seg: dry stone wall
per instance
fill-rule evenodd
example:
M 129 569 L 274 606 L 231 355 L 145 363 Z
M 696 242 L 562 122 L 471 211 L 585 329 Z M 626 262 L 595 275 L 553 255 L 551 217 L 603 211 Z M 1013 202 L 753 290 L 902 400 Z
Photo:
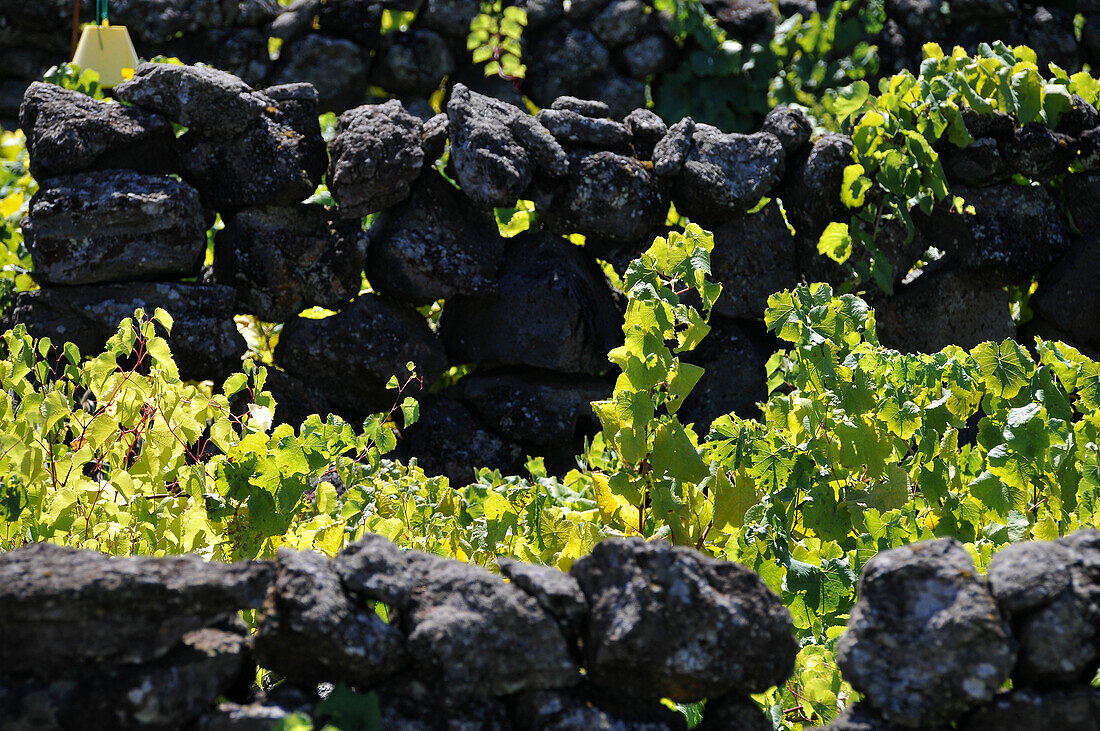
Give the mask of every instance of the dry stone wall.
M 842 280 L 845 274 L 815 249 L 826 224 L 849 217 L 838 196 L 852 141 L 835 133 L 812 138 L 810 125 L 799 111 L 778 106 L 754 134 L 730 134 L 687 117 L 671 125 L 640 107 L 619 119 L 604 102 L 561 96 L 536 115 L 457 83 L 440 113 L 423 122 L 396 100 L 357 107 L 341 114 L 327 148 L 317 121 L 318 94 L 304 82 L 254 90 L 237 77 L 207 68 L 147 63 L 115 93 L 132 106 L 101 102 L 39 82 L 28 88 L 20 113 L 39 190 L 23 230 L 41 290 L 19 295 L 6 321 L 92 352 L 135 307 L 168 308 L 177 322 L 172 341 L 184 378 L 219 380 L 232 371 L 245 349 L 232 323 L 238 313 L 284 324 L 269 384 L 280 406 L 277 416 L 294 424 L 313 411 L 361 419 L 394 403 L 384 385 L 412 359 L 426 387 L 451 366 L 475 366 L 455 387 L 424 397 L 423 420 L 401 440 L 404 457 L 416 456 L 427 470 L 466 482 L 477 465 L 518 471 L 525 455 L 545 455 L 552 470 L 568 470 L 581 436 L 596 428 L 588 402 L 609 392 L 607 352 L 621 342 L 622 295 L 610 286 L 599 261 L 622 268 L 665 231 L 668 205 L 714 231 L 713 273 L 725 286 L 707 340 L 688 358 L 708 371 L 680 415 L 701 427 L 730 410 L 749 414 L 764 395 L 764 362 L 778 344 L 764 332 L 761 317 L 769 294 L 802 281 Z M 1016 126 L 1009 117 L 968 118 L 977 142 L 966 150 L 940 149 L 952 187 L 976 208 L 974 214 L 919 214 L 912 242 L 886 225 L 880 246 L 903 274 L 933 246 L 945 255 L 875 302 L 881 342 L 911 352 L 1036 334 L 1064 339 L 1095 355 L 1100 348 L 1100 303 L 1090 280 L 1100 247 L 1093 209 L 1100 205 L 1100 114 L 1082 101 L 1057 130 Z M 493 208 L 514 206 L 518 199 L 532 200 L 542 225 L 509 239 L 500 236 Z M 1026 286 L 1038 275 L 1033 321 L 1020 333 L 1011 322 L 1006 285 Z M 1050 153 L 1068 151 L 1085 171 L 1052 182 Z M 213 266 L 201 268 L 215 211 L 225 224 L 215 235 Z M 324 181 L 336 206 L 302 203 Z M 415 310 L 444 300 L 437 327 Z M 322 320 L 296 317 L 313 305 L 339 312 Z M 1025 187 L 1010 179 L 1018 173 L 1038 182 Z M 374 291 L 359 295 L 364 270 Z M 584 247 L 564 237 L 583 234 Z M 187 127 L 177 138 L 171 123 Z
M 648 85 L 659 90 L 662 76 L 683 66 L 692 48 L 679 46 L 670 33 L 668 18 L 647 0 L 519 0 L 529 19 L 523 38 L 523 59 L 529 70 L 523 83 L 485 77 L 464 45 L 471 21 L 481 9 L 478 0 L 296 0 L 287 7 L 275 0 L 113 0 L 110 20 L 129 27 L 140 56 L 173 55 L 188 63 L 204 62 L 229 71 L 258 87 L 303 81 L 316 85 L 322 110 L 343 111 L 366 102 L 372 85 L 403 99 L 410 110 L 430 115 L 427 99 L 445 77 L 519 105 L 521 92 L 545 107 L 561 94 L 602 99 L 619 118 L 645 102 Z M 996 40 L 1027 45 L 1069 71 L 1100 62 L 1100 8 L 1091 0 L 1040 3 L 976 0 L 887 0 L 883 5 L 885 28 L 869 41 L 878 45 L 883 74 L 919 65 L 921 45 L 929 39 L 973 50 L 979 42 Z M 14 120 L 24 88 L 51 66 L 68 59 L 72 4 L 69 0 L 0 0 L 0 119 Z M 807 0 L 705 0 L 703 5 L 727 35 L 747 48 L 758 42 L 766 48 L 776 26 L 794 14 L 828 13 L 832 3 Z M 416 13 L 406 29 L 383 30 L 385 13 Z M 82 19 L 92 19 L 94 2 L 82 0 Z
M 660 541 L 609 538 L 574 563 L 569 572 L 500 558 L 500 576 L 479 567 L 397 547 L 381 536 L 369 534 L 334 557 L 282 548 L 276 560 L 221 564 L 190 557 L 120 558 L 41 543 L 0 554 L 0 726 L 6 729 L 99 728 L 268 729 L 293 712 L 311 713 L 336 684 L 377 695 L 382 730 L 440 728 L 682 730 L 686 719 L 659 702 L 705 702 L 700 730 L 769 730 L 773 724 L 748 696 L 787 681 L 798 653 L 790 613 L 759 577 L 747 568 Z M 836 645 L 838 665 L 862 697 L 826 727 L 829 731 L 925 729 L 1093 730 L 1100 715 L 1100 691 L 1089 684 L 1100 664 L 1100 531 L 1085 530 L 1056 541 L 1015 544 L 995 555 L 986 578 L 977 573 L 969 552 L 953 538 L 928 541 L 882 552 L 865 564 L 849 626 Z M 238 610 L 258 610 L 253 633 L 238 619 Z M 255 686 L 257 665 L 272 672 Z

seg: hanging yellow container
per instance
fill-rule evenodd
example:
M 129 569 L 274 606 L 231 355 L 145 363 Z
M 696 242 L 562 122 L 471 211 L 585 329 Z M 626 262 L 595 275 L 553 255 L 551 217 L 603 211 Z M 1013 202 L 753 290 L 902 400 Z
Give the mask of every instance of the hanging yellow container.
M 99 73 L 101 86 L 111 88 L 119 84 L 127 78 L 138 63 L 138 57 L 127 30 L 125 26 L 110 26 L 105 21 L 101 24 L 84 26 L 72 63 L 83 69 L 92 69 Z

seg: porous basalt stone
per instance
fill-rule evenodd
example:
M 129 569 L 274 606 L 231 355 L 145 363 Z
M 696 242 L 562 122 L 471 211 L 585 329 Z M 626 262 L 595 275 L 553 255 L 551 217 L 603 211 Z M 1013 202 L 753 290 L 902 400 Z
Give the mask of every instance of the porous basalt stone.
M 865 565 L 858 589 L 859 598 L 845 632 L 837 642 L 837 661 L 845 678 L 889 721 L 909 728 L 950 723 L 990 700 L 1008 677 L 1017 655 L 1010 629 L 983 580 L 976 572 L 970 555 L 956 539 L 944 538 L 880 552 Z
M 167 176 L 144 175 L 126 170 L 109 170 L 63 176 L 46 180 L 31 201 L 22 233 L 34 264 L 34 277 L 44 284 L 84 284 L 193 276 L 198 273 L 205 251 L 208 219 L 195 188 Z
M 624 120 L 624 124 L 630 133 L 635 154 L 639 160 L 651 160 L 654 155 L 654 150 L 657 144 L 668 133 L 668 127 L 661 118 L 648 109 L 640 108 L 632 111 Z
M 364 105 L 344 113 L 338 119 L 333 140 L 330 144 L 330 160 L 327 179 L 331 191 L 340 208 L 340 215 L 347 217 L 361 217 L 399 203 L 409 195 L 412 182 L 420 173 L 424 158 L 421 138 L 424 130 L 422 121 L 407 112 L 399 100 L 391 100 L 381 105 Z
M 598 100 L 588 100 L 570 96 L 561 96 L 554 100 L 550 106 L 550 110 L 567 110 L 586 117 L 599 119 L 610 118 L 610 109 L 606 103 Z
M 746 322 L 715 316 L 710 319 L 711 331 L 695 350 L 682 356 L 685 361 L 704 368 L 705 373 L 685 400 L 678 413 L 681 423 L 695 423 L 698 433 L 704 433 L 712 421 L 720 416 L 733 412 L 746 417 L 754 416 L 758 411 L 756 404 L 767 399 L 765 362 L 779 345 L 762 344 Z
M 876 308 L 876 324 L 882 345 L 908 353 L 934 353 L 949 345 L 971 348 L 988 340 L 996 342 L 1015 337 L 1016 330 L 1011 315 L 1008 295 L 1001 286 L 971 276 L 946 262 L 941 261 L 926 266 L 916 279 L 896 290 L 894 296 L 883 300 Z
M 253 93 L 251 88 L 237 77 L 214 68 L 157 63 L 142 63 L 134 71 L 132 78 L 115 87 L 114 93 L 117 98 L 156 112 L 200 135 L 216 139 L 227 140 L 237 136 L 256 123 L 266 107 L 263 99 Z
M 604 731 L 687 731 L 686 718 L 658 702 L 627 698 L 616 698 L 586 684 L 574 689 L 533 691 L 516 696 L 512 702 L 512 714 L 516 729 L 600 729 Z
M 424 320 L 411 308 L 373 294 L 363 294 L 351 305 L 338 314 L 319 320 L 295 318 L 285 324 L 276 352 L 276 360 L 287 372 L 311 383 L 349 418 L 361 419 L 372 413 L 391 408 L 395 394 L 384 387 L 392 376 L 405 377 L 405 364 L 413 360 L 426 387 L 431 384 L 447 366 L 442 348 Z
M 139 108 L 97 101 L 86 95 L 51 84 L 35 82 L 28 87 L 20 107 L 20 125 L 27 137 L 31 174 L 39 181 L 70 173 L 109 169 L 129 169 L 148 174 L 172 172 L 176 165 L 173 128 L 167 120 L 155 113 Z
M 1065 173 L 1077 154 L 1077 146 L 1072 137 L 1054 131 L 1039 123 L 1032 123 L 1016 129 L 1013 135 L 1000 142 L 1001 152 L 1012 169 L 1030 179 L 1048 182 L 1058 175 Z
M 504 474 L 516 474 L 522 470 L 525 452 L 520 446 L 505 436 L 495 433 L 477 419 L 463 403 L 448 397 L 421 400 L 420 417 L 416 423 L 404 431 L 398 447 L 398 457 L 406 460 L 415 457 L 420 468 L 429 476 L 446 476 L 453 487 L 467 486 L 476 479 L 476 470 L 483 468 L 495 469 Z
M 755 573 L 738 564 L 714 560 L 692 550 L 662 542 L 635 538 L 605 540 L 573 564 L 571 574 L 578 580 L 591 606 L 584 647 L 588 677 L 595 685 L 638 698 L 668 698 L 685 703 L 730 693 L 751 694 L 783 682 L 791 674 L 797 650 L 790 613 Z
M 779 140 L 788 156 L 795 154 L 809 141 L 813 127 L 803 111 L 795 107 L 789 107 L 785 105 L 778 105 L 769 111 L 762 124 L 761 131 L 772 134 Z
M 42 542 L 0 554 L 0 594 L 3 610 L 0 614 L 0 635 L 4 642 L 4 674 L 32 677 L 46 682 L 83 677 L 88 666 L 146 662 L 165 657 L 188 633 L 234 618 L 238 610 L 258 608 L 272 578 L 272 568 L 265 562 L 209 563 L 195 556 L 119 558 Z
M 238 681 L 248 658 L 246 637 L 236 633 L 213 629 L 198 629 L 184 634 L 166 655 L 150 662 L 85 667 L 81 677 L 72 679 L 53 678 L 39 682 L 14 680 L 0 676 L 0 712 L 5 729 L 35 728 L 184 728 L 199 717 L 219 696 L 229 691 Z
M 524 444 L 546 448 L 566 444 L 571 454 L 576 446 L 575 441 L 580 435 L 591 432 L 596 425 L 590 403 L 608 395 L 608 381 L 595 377 L 564 376 L 555 372 L 523 368 L 512 368 L 485 372 L 478 371 L 463 378 L 456 386 L 457 395 L 479 419 L 497 433 Z
M 996 140 L 988 137 L 975 139 L 971 144 L 964 148 L 959 148 L 950 143 L 939 155 L 945 175 L 950 182 L 971 186 L 983 186 L 1003 182 L 1011 178 L 1013 171 L 1002 154 Z
M 751 319 L 761 319 L 770 294 L 792 287 L 798 280 L 795 240 L 777 203 L 773 201 L 759 211 L 731 220 L 714 230 L 714 248 L 711 254 L 712 278 L 723 285 L 723 291 L 715 305 L 715 311 L 724 317 Z
M 483 367 L 502 365 L 526 365 L 569 373 L 597 374 L 609 368 L 605 354 L 621 340 L 620 317 L 610 289 L 602 272 L 577 246 L 543 232 L 528 232 L 510 239 L 505 262 L 498 275 L 496 292 L 472 296 L 458 296 L 447 302 L 440 323 L 441 336 L 454 362 L 477 362 Z M 493 338 L 486 338 L 484 333 L 493 333 Z
M 744 213 L 775 188 L 785 169 L 785 152 L 779 139 L 766 131 L 750 135 L 725 134 L 710 125 L 696 124 L 691 137 L 691 146 L 680 170 L 671 181 L 671 197 L 678 210 L 703 225 L 714 226 Z
M 375 56 L 371 69 L 372 82 L 392 93 L 430 95 L 440 84 L 441 80 L 455 71 L 456 61 L 448 39 L 424 27 L 406 32 L 388 33 L 383 38 L 382 47 Z
M 497 562 L 503 575 L 514 585 L 537 600 L 539 605 L 553 617 L 568 640 L 574 643 L 582 637 L 588 613 L 587 599 L 575 578 L 557 568 L 525 563 L 505 557 L 498 557 Z
M 773 727 L 771 719 L 750 697 L 734 694 L 708 700 L 704 708 L 703 721 L 695 728 L 701 731 L 770 731 Z
M 593 154 L 573 156 L 568 175 L 555 184 L 547 184 L 536 189 L 535 202 L 549 229 L 560 235 L 578 233 L 591 238 L 616 243 L 635 242 L 661 225 L 667 216 L 668 201 L 658 180 L 645 165 L 634 158 L 608 151 L 601 151 Z
M 568 171 L 568 161 L 560 145 L 538 121 L 515 107 L 472 91 L 462 84 L 456 84 L 447 105 L 450 127 L 452 160 L 457 179 L 464 193 L 481 206 L 512 206 L 530 184 L 537 165 L 552 176 L 560 177 Z
M 1100 531 L 1083 530 L 1059 541 L 1038 541 L 1008 546 L 996 554 L 990 565 L 989 584 L 1000 609 L 1012 624 L 1019 644 L 1018 660 L 1012 675 L 1015 686 L 1062 687 L 1091 680 L 1100 664 L 1100 589 Z
M 550 133 L 562 145 L 581 145 L 606 150 L 624 150 L 630 148 L 631 136 L 624 125 L 611 119 L 588 116 L 569 109 L 551 109 L 541 110 L 535 117 Z
M 299 205 L 283 207 L 248 208 L 226 217 L 224 229 L 216 233 L 214 268 L 216 282 L 234 286 L 237 291 L 238 308 L 267 322 L 284 322 L 312 306 L 338 310 L 348 305 L 360 289 L 366 242 L 358 228 L 340 235 L 321 206 Z
M 342 112 L 361 103 L 368 80 L 370 61 L 368 50 L 347 39 L 329 37 L 318 33 L 309 34 L 283 46 L 277 66 L 271 78 L 271 83 L 282 84 L 297 82 L 308 82 L 318 90 L 320 111 Z
M 326 556 L 312 551 L 298 552 L 284 548 L 278 551 L 275 578 L 264 603 L 254 640 L 256 658 L 263 666 L 282 675 L 297 685 L 314 686 L 322 682 L 341 682 L 368 687 L 401 671 L 409 662 L 405 639 L 401 632 L 381 619 L 369 605 L 352 602 L 345 593 L 332 561 Z
M 1100 690 L 1088 685 L 1081 685 L 1043 691 L 1026 688 L 1016 689 L 997 695 L 990 704 L 977 711 L 958 725 L 959 731 L 986 731 L 990 729 L 1011 729 L 1015 731 L 1045 731 L 1049 729 L 1062 729 L 1068 731 L 1096 731 L 1100 726 Z
M 977 188 L 958 185 L 952 187 L 952 193 L 962 197 L 975 213 L 957 213 L 942 204 L 935 208 L 932 216 L 917 216 L 913 219 L 926 239 L 960 263 L 970 277 L 981 278 L 998 285 L 1030 281 L 1035 274 L 1045 272 L 1070 248 L 1071 241 L 1065 217 L 1053 197 L 1043 187 L 1004 184 Z
M 189 132 L 180 138 L 180 175 L 198 189 L 204 204 L 220 212 L 228 212 L 247 207 L 298 203 L 313 193 L 320 182 L 324 169 L 323 144 L 318 145 L 319 129 L 304 134 L 293 126 L 297 121 L 291 116 L 282 121 L 277 113 L 261 116 L 258 122 L 237 138 L 227 141 L 213 141 Z
M 392 586 L 412 585 L 405 602 L 391 614 L 391 623 L 406 634 L 412 663 L 410 674 L 428 687 L 436 690 L 443 705 L 456 706 L 468 701 L 530 690 L 564 688 L 580 682 L 579 669 L 571 658 L 567 644 L 554 618 L 541 607 L 536 599 L 480 567 L 417 552 L 396 553 L 376 539 L 363 546 L 345 548 L 355 556 L 351 562 L 338 557 L 346 581 L 355 582 L 356 569 L 366 567 L 369 577 L 390 577 L 378 593 L 363 582 L 352 584 L 359 595 L 380 601 L 392 596 Z
M 383 213 L 375 225 L 369 250 L 367 276 L 377 290 L 396 299 L 418 306 L 459 295 L 470 295 L 495 289 L 496 275 L 503 261 L 507 241 L 500 236 L 496 223 L 491 214 L 472 208 L 465 196 L 441 176 L 430 170 L 415 182 L 412 195 L 402 204 Z

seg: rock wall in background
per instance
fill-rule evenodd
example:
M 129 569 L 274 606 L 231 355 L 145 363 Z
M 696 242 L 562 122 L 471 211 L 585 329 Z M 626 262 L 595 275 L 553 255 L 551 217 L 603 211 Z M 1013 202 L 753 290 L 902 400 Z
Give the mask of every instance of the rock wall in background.
M 237 77 L 207 68 L 147 63 L 115 91 L 129 108 L 37 82 L 28 88 L 20 113 L 40 191 L 32 200 L 23 231 L 41 290 L 18 295 L 6 322 L 24 322 L 33 333 L 94 351 L 135 307 L 168 309 L 177 322 L 171 343 L 185 378 L 221 380 L 235 368 L 246 349 L 233 324 L 233 315 L 250 314 L 266 322 L 284 322 L 269 384 L 280 406 L 276 417 L 295 424 L 314 411 L 359 419 L 394 405 L 387 381 L 414 360 L 426 388 L 453 366 L 473 366 L 473 372 L 435 395 L 421 391 L 423 420 L 402 439 L 403 457 L 418 457 L 425 470 L 465 483 L 477 465 L 519 471 L 526 455 L 542 455 L 554 471 L 568 470 L 582 438 L 597 428 L 588 403 L 610 391 L 608 351 L 621 342 L 622 295 L 609 283 L 602 261 L 619 271 L 665 231 L 668 205 L 714 231 L 713 274 L 725 286 L 703 346 L 685 357 L 708 371 L 679 414 L 702 429 L 724 412 L 750 414 L 765 395 L 764 362 L 778 346 L 760 322 L 769 293 L 804 282 L 843 276 L 815 247 L 828 222 L 847 218 L 838 193 L 852 142 L 837 133 L 811 139 L 810 125 L 799 111 L 777 106 L 754 134 L 734 134 L 685 118 L 671 125 L 641 107 L 619 120 L 603 102 L 561 96 L 536 115 L 458 84 L 438 114 L 423 122 L 396 100 L 357 107 L 341 114 L 327 150 L 316 118 L 318 94 L 309 83 L 253 89 Z M 1074 130 L 1017 129 L 1008 118 L 973 125 L 977 142 L 967 149 L 941 149 L 948 178 L 976 213 L 920 215 L 912 243 L 886 248 L 897 272 L 907 273 L 931 245 L 945 255 L 874 303 L 883 344 L 920 352 L 1032 334 L 1062 338 L 1093 354 L 1100 348 L 1100 305 L 1089 280 L 1098 246 L 1093 210 L 1098 204 L 1100 114 L 1081 101 Z M 1050 141 L 1078 157 L 1085 170 L 1056 187 L 1014 184 L 1012 172 L 1042 181 L 1050 157 L 1041 153 Z M 517 199 L 532 200 L 543 225 L 510 238 L 500 236 L 493 208 L 514 206 Z M 1033 320 L 1018 334 L 1009 315 L 1006 285 L 1027 285 L 1039 275 Z M 213 266 L 201 268 L 215 211 L 225 224 L 215 235 Z M 336 206 L 301 203 L 326 181 Z M 443 312 L 435 325 L 415 310 L 441 300 Z M 314 305 L 339 312 L 322 320 L 296 316 Z M 374 291 L 359 295 L 364 270 Z M 176 138 L 170 121 L 188 128 Z M 583 247 L 564 237 L 583 234 Z
M 545 107 L 562 94 L 603 100 L 618 118 L 645 103 L 648 90 L 660 107 L 691 115 L 694 101 L 677 88 L 713 72 L 705 68 L 683 72 L 697 46 L 692 39 L 673 38 L 671 17 L 654 9 L 652 0 L 518 0 L 527 13 L 528 25 L 523 35 L 523 59 L 529 71 L 522 83 L 484 76 L 465 46 L 471 20 L 481 11 L 479 0 L 295 0 L 287 7 L 274 0 L 117 0 L 110 5 L 112 22 L 129 26 L 138 54 L 147 59 L 161 54 L 225 69 L 257 87 L 308 81 L 318 89 L 321 110 L 343 111 L 368 101 L 372 86 L 402 99 L 409 110 L 426 115 L 428 98 L 444 78 L 516 104 L 523 94 Z M 1042 3 L 974 0 L 889 0 L 865 3 L 864 14 L 884 14 L 883 30 L 860 40 L 878 45 L 882 75 L 919 66 L 922 45 L 929 40 L 973 50 L 982 41 L 1025 44 L 1069 71 L 1100 63 L 1100 7 L 1092 0 Z M 24 89 L 51 66 L 70 59 L 71 0 L 0 0 L 0 120 L 14 121 Z M 703 0 L 718 26 L 752 55 L 757 45 L 765 54 L 777 26 L 793 15 L 829 14 L 832 3 L 807 0 Z M 754 99 L 739 101 L 754 113 L 735 115 L 749 127 L 758 125 L 763 112 Z M 390 29 L 402 12 L 415 14 L 406 30 Z M 82 0 L 82 20 L 94 17 L 92 0 Z M 676 77 L 671 87 L 660 83 L 666 74 Z M 714 100 L 697 100 L 701 108 Z
M 317 713 L 320 699 L 345 687 L 376 694 L 381 729 L 560 729 L 685 730 L 687 721 L 660 701 L 705 702 L 699 730 L 769 731 L 772 721 L 749 697 L 788 680 L 798 652 L 790 613 L 759 576 L 740 564 L 710 558 L 691 549 L 638 538 L 604 540 L 567 572 L 500 558 L 500 577 L 480 567 L 398 547 L 371 533 L 334 556 L 282 548 L 276 560 L 221 564 L 191 556 L 122 558 L 41 543 L 0 554 L 0 715 L 6 728 L 82 728 L 269 729 L 291 713 Z M 865 563 L 848 629 L 837 641 L 837 663 L 862 697 L 826 727 L 829 731 L 921 729 L 1093 729 L 1100 714 L 1100 691 L 1089 684 L 1100 665 L 1100 531 L 1084 530 L 1056 541 L 1013 544 L 995 555 L 984 578 L 963 545 L 949 537 L 883 551 Z M 238 610 L 257 610 L 254 633 L 238 618 Z M 255 686 L 257 665 L 272 672 Z

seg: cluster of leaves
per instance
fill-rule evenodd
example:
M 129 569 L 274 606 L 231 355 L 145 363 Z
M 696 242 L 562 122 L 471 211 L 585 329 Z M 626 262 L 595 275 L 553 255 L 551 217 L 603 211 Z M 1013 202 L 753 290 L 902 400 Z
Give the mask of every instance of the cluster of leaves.
M 876 75 L 878 68 L 877 47 L 867 41 L 881 29 L 885 18 L 882 0 L 839 0 L 824 14 L 815 11 L 808 18 L 796 13 L 771 29 L 769 37 L 743 41 L 729 38 L 697 0 L 657 0 L 654 8 L 668 14 L 670 29 L 684 49 L 685 57 L 677 68 L 665 72 L 652 86 L 656 111 L 668 120 L 688 116 L 728 131 L 755 132 L 770 108 L 780 103 L 803 105 L 822 124 L 831 125 L 834 113 L 822 103 L 824 91 Z
M 525 9 L 512 5 L 502 7 L 502 0 L 482 0 L 479 14 L 472 18 L 466 48 L 472 52 L 472 59 L 475 64 L 483 64 L 485 76 L 496 76 L 509 81 L 518 82 L 525 78 L 527 68 L 522 62 L 521 36 L 527 24 L 527 15 Z
M 35 286 L 30 277 L 31 261 L 22 237 L 21 224 L 26 215 L 30 200 L 38 186 L 28 172 L 28 160 L 25 137 L 22 131 L 10 132 L 0 132 L 0 312 L 9 307 L 14 292 L 31 289 Z
M 332 554 L 364 532 L 383 533 L 403 545 L 486 564 L 499 553 L 566 567 L 610 532 L 594 524 L 595 504 L 567 484 L 546 477 L 540 463 L 532 462 L 532 479 L 507 478 L 484 469 L 475 483 L 456 491 L 442 478 L 429 478 L 413 464 L 405 466 L 382 457 L 396 446 L 395 419 L 408 426 L 419 416 L 416 401 L 402 394 L 417 377 L 412 368 L 404 382 L 390 381 L 397 396 L 391 413 L 374 415 L 358 429 L 336 417 L 310 417 L 296 430 L 285 424 L 271 428 L 275 402 L 263 388 L 267 371 L 246 360 L 243 372 L 228 377 L 219 391 L 180 380 L 166 339 L 173 324 L 169 315 L 159 309 L 151 319 L 140 312 L 122 324 L 102 353 L 86 359 L 72 343 L 55 347 L 48 339 L 34 340 L 21 325 L 3 336 L 0 353 L 0 547 L 8 549 L 30 542 L 51 541 L 118 554 L 158 555 L 189 552 L 221 560 L 271 556 L 280 545 L 316 549 Z
M 934 145 L 943 138 L 963 149 L 974 140 L 963 119 L 964 108 L 984 116 L 996 112 L 1009 114 L 1021 125 L 1035 122 L 1054 127 L 1061 114 L 1072 108 L 1071 96 L 1077 94 L 1093 105 L 1100 95 L 1100 83 L 1085 70 L 1071 75 L 1054 64 L 1048 64 L 1049 76 L 1040 71 L 1034 51 L 1024 46 L 1010 48 L 998 42 L 980 45 L 973 56 L 957 46 L 948 56 L 934 42 L 924 45 L 924 58 L 918 76 L 906 71 L 880 81 L 878 96 L 871 95 L 868 83 L 860 81 L 841 89 L 830 91 L 828 104 L 840 125 L 852 118 L 853 162 L 845 171 L 841 200 L 853 211 L 850 222 L 831 223 L 819 241 L 819 251 L 842 263 L 849 263 L 858 279 L 872 282 L 889 294 L 899 273 L 882 249 L 883 233 L 889 226 L 901 231 L 905 241 L 913 240 L 913 213 L 930 214 L 937 203 L 945 200 L 961 213 L 966 202 L 951 194 Z

